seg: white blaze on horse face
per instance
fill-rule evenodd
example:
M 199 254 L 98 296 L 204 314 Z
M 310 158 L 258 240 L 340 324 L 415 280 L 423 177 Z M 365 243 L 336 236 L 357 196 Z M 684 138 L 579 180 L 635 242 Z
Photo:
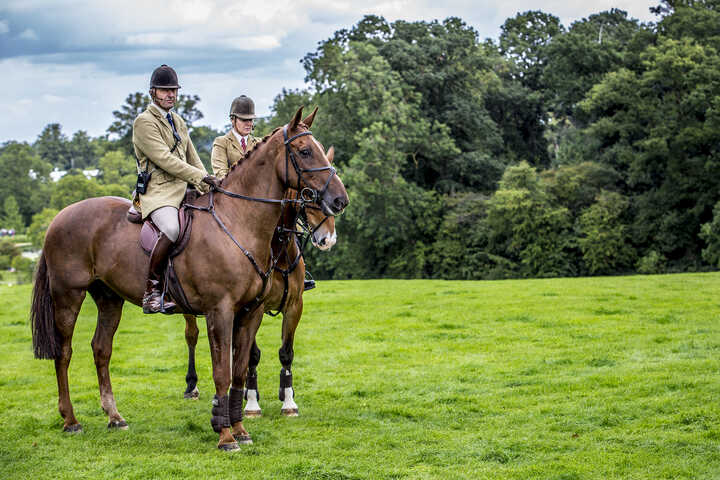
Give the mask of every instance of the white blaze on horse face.
M 326 228 L 326 224 L 323 224 L 313 233 L 312 238 L 312 242 L 314 246 L 322 251 L 326 251 L 331 249 L 335 244 L 337 240 L 336 230 L 328 231 L 330 230 Z

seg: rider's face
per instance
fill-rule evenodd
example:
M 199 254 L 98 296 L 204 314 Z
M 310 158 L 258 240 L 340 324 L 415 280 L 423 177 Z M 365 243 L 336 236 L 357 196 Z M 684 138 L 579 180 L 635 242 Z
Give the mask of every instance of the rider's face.
M 170 110 L 174 105 L 177 99 L 177 93 L 178 89 L 174 88 L 167 89 L 165 88 L 155 88 L 154 100 L 158 105 L 165 110 Z
M 249 135 L 252 131 L 253 127 L 253 120 L 251 119 L 247 120 L 241 119 L 237 117 L 233 117 L 233 127 L 240 135 L 245 136 Z

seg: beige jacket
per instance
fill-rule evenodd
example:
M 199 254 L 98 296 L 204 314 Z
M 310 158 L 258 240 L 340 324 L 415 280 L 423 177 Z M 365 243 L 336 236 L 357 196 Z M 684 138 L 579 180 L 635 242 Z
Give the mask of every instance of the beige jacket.
M 133 127 L 133 142 L 135 154 L 143 171 L 147 165 L 152 175 L 145 194 L 140 194 L 139 198 L 143 219 L 158 208 L 165 206 L 179 207 L 184 197 L 187 186 L 191 184 L 204 194 L 210 187 L 201 181 L 207 173 L 189 136 L 187 127 L 183 119 L 173 111 L 171 114 L 180 138 L 177 148 L 171 154 L 170 151 L 175 142 L 171 125 L 159 108 L 152 104 L 136 118 Z
M 248 134 L 246 151 L 244 153 L 241 145 L 231 130 L 224 135 L 216 138 L 213 143 L 211 158 L 213 173 L 218 179 L 224 178 L 231 167 L 242 160 L 245 154 L 254 148 L 261 140 L 261 139 Z

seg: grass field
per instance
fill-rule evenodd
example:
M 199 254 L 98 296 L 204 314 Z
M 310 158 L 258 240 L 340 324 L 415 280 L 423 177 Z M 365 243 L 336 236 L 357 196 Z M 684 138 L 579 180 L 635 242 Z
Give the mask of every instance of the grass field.
M 212 385 L 207 339 L 203 326 L 198 351 L 200 401 L 183 400 L 186 351 L 182 316 L 144 316 L 138 307 L 128 305 L 116 336 L 111 371 L 118 408 L 130 425 L 130 430 L 108 432 L 100 404 L 90 342 L 95 326 L 95 306 L 88 297 L 76 327 L 70 382 L 75 412 L 85 431 L 79 435 L 62 434 L 53 363 L 33 359 L 28 322 L 29 286 L 0 287 L 0 413 L 0 478 L 106 479 L 129 478 L 372 479 L 720 479 L 720 273 L 653 276 L 484 282 L 411 281 L 325 281 L 306 295 L 305 314 L 297 333 L 293 374 L 300 418 L 282 418 L 277 397 L 280 320 L 266 317 L 257 338 L 263 354 L 258 374 L 264 417 L 244 421 L 255 443 L 231 455 L 218 451 L 209 420 Z

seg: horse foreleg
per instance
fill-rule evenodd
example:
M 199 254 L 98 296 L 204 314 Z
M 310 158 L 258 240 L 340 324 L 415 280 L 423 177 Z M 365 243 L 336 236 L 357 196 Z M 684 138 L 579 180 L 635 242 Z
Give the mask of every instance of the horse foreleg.
M 109 371 L 109 365 L 112 353 L 112 347 L 113 339 L 121 318 L 124 300 L 103 284 L 95 281 L 88 290 L 97 306 L 98 313 L 96 330 L 92 342 L 92 346 L 98 380 L 102 410 L 108 415 L 108 429 L 127 429 L 128 425 L 117 409 L 112 388 Z
M 281 409 L 281 413 L 286 416 L 298 416 L 298 407 L 294 399 L 294 393 L 291 368 L 294 357 L 294 335 L 302 314 L 303 306 L 302 296 L 299 296 L 297 300 L 289 303 L 283 315 L 282 340 L 282 344 L 279 350 L 279 357 L 282 367 L 280 374 L 279 396 L 279 400 L 283 402 Z
M 209 344 L 213 369 L 213 376 L 216 392 L 212 402 L 212 411 L 211 424 L 215 432 L 219 434 L 219 441 L 217 447 L 222 450 L 231 451 L 240 449 L 231 431 L 230 412 L 230 398 L 228 391 L 231 381 L 231 352 L 233 329 L 233 312 L 229 309 L 219 309 L 207 312 L 206 317 Z
M 61 342 L 60 358 L 55 359 L 55 366 L 58 389 L 58 409 L 61 416 L 64 420 L 63 431 L 73 433 L 82 431 L 82 427 L 75 417 L 69 391 L 68 369 L 72 354 L 72 338 L 76 321 L 80 308 L 85 297 L 85 290 L 64 290 L 60 292 L 52 292 L 55 305 L 55 326 Z
M 195 351 L 199 334 L 195 315 L 183 314 L 186 321 L 185 337 L 188 348 L 188 368 L 186 376 L 186 383 L 187 387 L 184 393 L 184 399 L 198 399 L 199 395 L 199 391 L 197 387 L 197 382 L 198 378 L 195 366 Z
M 257 308 L 250 313 L 236 315 L 233 333 L 233 375 L 230 399 L 230 418 L 232 425 L 233 435 L 239 443 L 248 444 L 252 443 L 251 437 L 244 427 L 242 421 L 243 388 L 247 376 L 251 349 L 254 343 L 256 334 L 262 320 L 263 308 Z
M 245 385 L 245 399 L 247 402 L 244 411 L 245 417 L 249 418 L 261 416 L 261 408 L 259 404 L 259 394 L 257 376 L 257 369 L 261 356 L 261 351 L 257 345 L 257 341 L 253 341 L 250 353 L 247 379 Z

